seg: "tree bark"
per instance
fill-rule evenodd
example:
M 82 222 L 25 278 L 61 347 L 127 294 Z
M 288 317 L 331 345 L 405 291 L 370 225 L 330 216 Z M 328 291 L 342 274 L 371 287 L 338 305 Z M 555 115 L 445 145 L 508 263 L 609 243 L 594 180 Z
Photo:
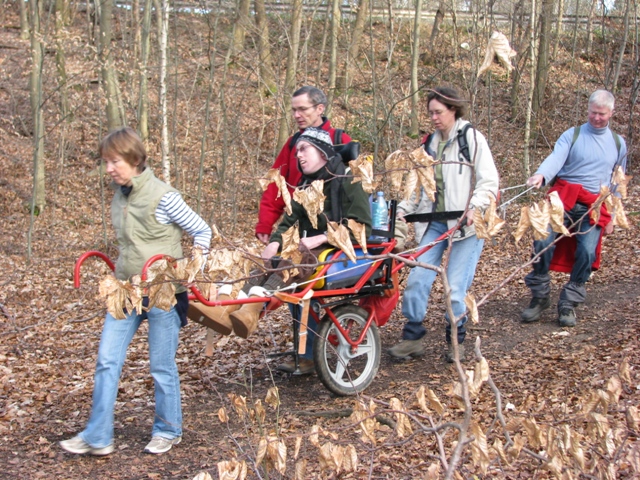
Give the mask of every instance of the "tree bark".
M 559 0 L 558 5 L 558 9 L 556 19 L 555 39 L 554 40 L 552 56 L 552 60 L 555 61 L 557 55 L 557 51 L 562 31 L 564 30 L 563 22 L 564 10 L 564 0 Z
M 622 65 L 628 39 L 629 33 L 629 20 L 630 4 L 630 0 L 627 0 L 625 9 L 624 18 L 624 23 L 623 38 L 622 38 L 613 77 L 612 86 L 611 90 L 615 93 L 617 89 L 617 85 Z
M 595 9 L 598 0 L 592 0 L 589 12 L 587 23 L 587 34 L 586 55 L 590 55 L 592 44 L 593 37 L 592 30 L 593 16 Z
M 534 95 L 534 82 L 531 80 L 528 97 L 528 103 L 526 111 L 524 147 L 523 162 L 523 167 L 526 177 L 530 177 L 530 149 L 531 127 L 531 114 Z M 529 47 L 530 53 L 530 78 L 534 80 L 536 66 L 535 55 L 536 31 L 533 24 L 536 16 L 536 1 L 532 0 L 531 5 L 530 21 L 532 25 L 530 31 L 530 43 Z
M 118 93 L 117 80 L 114 69 L 111 44 L 112 40 L 112 30 L 113 0 L 104 0 L 100 3 L 102 4 L 100 19 L 100 58 L 102 66 L 102 77 L 107 103 L 107 121 L 108 129 L 112 130 L 123 125 L 123 120 L 120 115 L 120 111 L 118 107 Z
M 422 7 L 422 0 L 415 0 L 415 15 L 414 20 L 413 43 L 411 66 L 411 102 L 410 129 L 409 133 L 412 138 L 416 138 L 419 133 L 419 94 L 418 71 L 418 66 L 420 54 L 421 13 Z
M 328 103 L 326 111 L 327 118 L 330 116 L 336 87 L 337 67 L 338 63 L 337 56 L 341 19 L 341 13 L 340 6 L 341 0 L 332 0 L 331 4 L 332 8 L 331 16 L 330 37 L 330 49 L 329 72 L 328 95 Z
M 302 0 L 293 0 L 292 7 L 292 11 L 291 24 L 289 32 L 289 48 L 287 58 L 287 62 L 284 87 L 282 98 L 282 115 L 280 121 L 277 144 L 279 149 L 283 146 L 289 135 L 289 130 L 288 123 L 289 115 L 290 99 L 295 87 L 298 53 L 300 42 L 300 34 L 302 19 Z
M 139 90 L 138 113 L 138 132 L 142 140 L 146 146 L 149 136 L 148 113 L 148 63 L 150 44 L 151 18 L 152 9 L 151 0 L 145 0 L 144 5 L 141 33 L 141 52 L 140 67 Z
M 433 50 L 439 33 L 440 27 L 444 19 L 446 10 L 445 0 L 440 0 L 436 13 L 430 37 L 430 50 Z
M 32 66 L 30 78 L 30 100 L 33 122 L 33 140 L 34 144 L 33 159 L 33 176 L 34 182 L 30 208 L 33 216 L 41 213 L 46 203 L 45 192 L 45 170 L 44 147 L 44 126 L 42 104 L 43 93 L 42 88 L 42 72 L 44 56 L 44 48 L 41 33 L 41 17 L 43 9 L 42 0 L 29 0 Z
M 269 38 L 269 30 L 268 19 L 265 7 L 264 0 L 254 0 L 256 23 L 258 31 L 258 46 L 260 63 L 259 67 L 261 79 L 264 86 L 263 92 L 268 95 L 276 93 L 277 85 L 275 79 L 275 75 L 273 70 L 272 57 Z
M 71 121 L 69 114 L 70 111 L 67 88 L 67 84 L 66 63 L 64 45 L 64 40 L 62 37 L 64 33 L 64 13 L 66 9 L 66 0 L 56 0 L 55 7 L 55 32 L 56 54 L 56 67 L 58 76 L 60 103 L 61 116 L 67 123 Z
M 232 59 L 243 51 L 246 34 L 247 25 L 249 24 L 249 19 L 248 21 L 250 6 L 250 0 L 237 0 L 237 7 L 236 16 L 233 29 L 233 34 L 232 43 L 229 54 L 229 58 Z
M 167 112 L 167 83 L 168 45 L 168 39 L 169 7 L 168 0 L 162 0 L 161 5 L 161 33 L 159 41 L 160 43 L 160 80 L 159 78 L 160 90 L 161 126 L 161 158 L 163 181 L 170 185 L 171 183 L 169 152 L 168 123 Z
M 538 55 L 536 69 L 534 92 L 532 107 L 532 111 L 534 118 L 534 129 L 537 119 L 539 111 L 542 110 L 548 77 L 549 67 L 549 48 L 550 44 L 551 28 L 554 6 L 554 0 L 542 0 L 539 25 Z
M 356 62 L 359 54 L 361 39 L 364 32 L 364 27 L 369 8 L 369 0 L 359 0 L 358 8 L 354 25 L 351 41 L 347 53 L 345 64 L 343 82 L 341 82 L 341 87 L 345 89 L 349 89 L 351 85 L 353 67 L 352 63 Z
M 26 40 L 30 38 L 29 23 L 29 13 L 27 7 L 27 3 L 23 0 L 19 1 L 20 29 L 20 37 L 22 40 Z

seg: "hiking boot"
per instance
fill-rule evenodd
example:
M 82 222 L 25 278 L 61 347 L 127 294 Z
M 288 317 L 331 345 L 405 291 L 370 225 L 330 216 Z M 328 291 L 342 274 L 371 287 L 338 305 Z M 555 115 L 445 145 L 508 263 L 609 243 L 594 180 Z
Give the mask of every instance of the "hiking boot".
M 412 357 L 419 357 L 425 354 L 425 350 L 422 344 L 422 339 L 414 340 L 407 340 L 405 339 L 400 342 L 387 350 L 390 355 L 395 358 L 402 359 L 408 359 Z
M 288 361 L 281 364 L 276 367 L 277 370 L 283 372 L 298 375 L 309 375 L 315 373 L 315 364 L 312 359 L 300 358 L 298 366 L 300 368 L 296 372 L 295 365 L 295 361 L 293 360 Z
M 545 309 L 549 308 L 550 304 L 550 300 L 548 296 L 546 297 L 533 297 L 528 307 L 521 312 L 521 319 L 523 323 L 530 323 L 535 322 L 539 320 L 542 313 Z
M 69 453 L 78 454 L 84 454 L 88 453 L 95 456 L 105 456 L 111 454 L 114 449 L 113 444 L 100 448 L 94 448 L 84 441 L 80 436 L 77 435 L 70 439 L 59 442 L 60 447 Z
M 198 302 L 194 301 L 189 303 L 187 317 L 192 320 L 223 335 L 230 335 L 232 331 L 232 324 L 228 314 L 239 309 L 241 305 L 237 304 L 222 306 L 208 306 Z M 223 300 L 230 299 L 231 297 L 221 295 L 218 300 Z
M 445 361 L 448 363 L 455 363 L 455 356 L 452 344 L 449 344 L 446 352 L 445 353 Z M 460 362 L 464 362 L 466 357 L 465 347 L 462 343 L 458 345 L 459 358 Z
M 566 306 L 559 309 L 559 313 L 558 320 L 559 324 L 564 327 L 574 327 L 576 324 L 576 318 L 574 308 Z
M 159 436 L 153 436 L 150 442 L 146 446 L 144 450 L 145 453 L 155 454 L 159 454 L 164 453 L 170 450 L 172 446 L 176 445 L 180 443 L 182 437 L 180 436 L 170 439 Z

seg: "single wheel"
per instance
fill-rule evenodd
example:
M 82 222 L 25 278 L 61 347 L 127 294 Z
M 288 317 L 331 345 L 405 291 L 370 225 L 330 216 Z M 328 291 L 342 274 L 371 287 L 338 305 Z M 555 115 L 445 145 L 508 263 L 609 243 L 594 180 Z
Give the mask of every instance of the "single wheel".
M 325 316 L 319 326 L 317 335 L 314 342 L 314 359 L 316 371 L 320 379 L 327 389 L 338 395 L 344 396 L 353 395 L 364 390 L 372 382 L 376 375 L 380 364 L 381 350 L 379 333 L 376 323 L 372 322 L 363 340 L 353 352 L 351 346 L 329 317 Z M 357 340 L 361 335 L 367 320 L 368 312 L 363 308 L 353 305 L 344 305 L 335 309 L 334 313 L 341 327 L 347 332 L 350 339 Z

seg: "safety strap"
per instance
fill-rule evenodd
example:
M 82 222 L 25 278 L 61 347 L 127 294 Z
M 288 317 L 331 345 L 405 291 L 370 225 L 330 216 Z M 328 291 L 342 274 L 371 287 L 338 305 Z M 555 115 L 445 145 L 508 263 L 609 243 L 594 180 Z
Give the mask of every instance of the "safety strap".
M 457 133 L 457 140 L 459 148 L 459 152 L 467 162 L 471 163 L 471 158 L 468 141 L 467 140 L 467 132 L 473 126 L 469 123 L 466 123 Z M 428 135 L 423 145 L 426 152 L 435 132 Z

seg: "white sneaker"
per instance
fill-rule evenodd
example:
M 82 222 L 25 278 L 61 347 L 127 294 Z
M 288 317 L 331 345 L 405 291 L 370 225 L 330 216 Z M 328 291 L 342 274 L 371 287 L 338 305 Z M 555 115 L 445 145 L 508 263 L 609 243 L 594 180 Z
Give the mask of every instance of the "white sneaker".
M 92 447 L 77 435 L 70 439 L 59 442 L 59 445 L 67 452 L 75 454 L 84 454 L 88 453 L 97 456 L 103 456 L 111 454 L 114 449 L 113 444 L 100 448 L 96 448 Z
M 147 445 L 144 450 L 145 453 L 155 454 L 159 454 L 164 453 L 170 450 L 173 445 L 178 445 L 181 441 L 182 437 L 180 436 L 170 439 L 165 438 L 160 436 L 153 436 L 151 441 Z

